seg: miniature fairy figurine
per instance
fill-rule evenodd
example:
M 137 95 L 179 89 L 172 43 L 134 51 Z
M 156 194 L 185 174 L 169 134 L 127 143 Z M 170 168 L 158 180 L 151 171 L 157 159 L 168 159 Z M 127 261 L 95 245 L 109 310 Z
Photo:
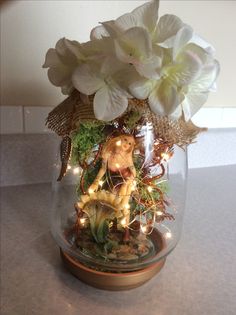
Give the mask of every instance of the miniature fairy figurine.
M 89 186 L 89 191 L 95 191 L 99 188 L 99 183 L 107 171 L 110 172 L 111 177 L 116 174 L 121 178 L 121 185 L 118 191 L 113 191 L 121 200 L 119 204 L 119 208 L 123 213 L 127 224 L 129 223 L 129 219 L 130 213 L 128 204 L 132 189 L 136 172 L 133 161 L 133 153 L 135 145 L 135 138 L 131 135 L 124 134 L 119 136 L 112 138 L 106 143 L 103 149 L 101 154 L 102 160 L 102 165 L 94 181 L 90 187 Z

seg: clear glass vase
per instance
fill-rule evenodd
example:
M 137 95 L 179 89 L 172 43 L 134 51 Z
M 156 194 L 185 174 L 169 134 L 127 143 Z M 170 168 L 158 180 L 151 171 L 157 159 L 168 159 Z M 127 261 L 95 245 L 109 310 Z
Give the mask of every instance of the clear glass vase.
M 113 122 L 111 126 L 84 125 L 80 127 L 80 131 L 73 134 L 72 139 L 72 155 L 68 165 L 66 174 L 61 181 L 57 181 L 61 166 L 60 158 L 55 165 L 55 177 L 53 183 L 53 206 L 51 223 L 53 235 L 62 252 L 73 260 L 78 262 L 87 268 L 105 273 L 114 273 L 125 274 L 139 271 L 165 260 L 166 256 L 175 248 L 180 237 L 182 226 L 186 194 L 187 164 L 187 150 L 168 143 L 157 135 L 151 122 L 141 120 L 130 128 L 123 118 L 122 123 Z M 76 141 L 80 141 L 80 135 L 84 136 L 87 132 L 82 127 L 90 128 L 87 137 L 97 129 L 103 133 L 98 142 L 94 145 L 84 160 L 80 159 L 81 153 Z

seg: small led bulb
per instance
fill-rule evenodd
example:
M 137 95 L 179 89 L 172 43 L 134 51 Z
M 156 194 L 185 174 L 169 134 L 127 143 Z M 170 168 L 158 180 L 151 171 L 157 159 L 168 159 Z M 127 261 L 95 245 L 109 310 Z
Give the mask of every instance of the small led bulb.
M 126 222 L 127 224 L 126 219 L 127 218 L 123 218 L 120 222 L 122 226 L 126 226 Z
M 166 232 L 165 235 L 166 238 L 169 239 L 172 237 L 172 233 L 170 232 Z
M 150 192 L 150 194 L 153 190 L 154 189 L 150 186 L 147 187 L 148 192 Z
M 89 188 L 88 193 L 90 194 L 94 193 L 94 190 L 91 188 Z
M 70 170 L 71 169 L 71 165 L 68 165 L 67 168 L 67 170 Z
M 163 212 L 162 211 L 158 211 L 155 213 L 159 216 L 163 215 Z
M 83 225 L 85 224 L 86 220 L 85 218 L 81 218 L 80 220 L 80 224 Z
M 79 168 L 77 167 L 78 168 L 74 168 L 73 171 L 74 174 L 78 174 L 79 172 Z
M 162 153 L 161 156 L 165 161 L 169 160 L 170 157 L 168 153 Z
M 147 233 L 148 228 L 146 227 L 148 226 L 145 226 L 141 225 L 141 229 L 144 234 Z
M 134 179 L 131 189 L 133 191 L 135 191 L 137 184 L 137 183 Z
M 101 186 L 105 183 L 101 180 L 99 182 L 100 187 Z
M 121 140 L 118 140 L 116 143 L 117 146 L 121 146 Z
M 128 205 L 127 203 L 124 207 L 125 209 L 129 209 L 130 207 L 129 203 Z
M 117 163 L 115 164 L 116 168 L 119 168 L 120 166 L 121 165 Z

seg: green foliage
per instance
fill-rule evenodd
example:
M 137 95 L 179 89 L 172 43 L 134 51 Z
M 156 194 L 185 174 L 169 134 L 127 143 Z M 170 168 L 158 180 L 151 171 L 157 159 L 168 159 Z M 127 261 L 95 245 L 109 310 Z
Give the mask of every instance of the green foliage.
M 167 181 L 162 181 L 158 183 L 158 181 L 155 183 L 160 190 L 161 190 L 163 194 L 168 194 L 169 190 L 170 192 L 170 187 L 168 181 L 166 180 Z
M 142 116 L 140 112 L 136 111 L 131 111 L 131 113 L 130 111 L 126 117 L 125 116 L 124 122 L 126 126 L 130 129 L 134 129 L 136 126 L 138 122 L 141 118 Z
M 100 168 L 101 168 L 101 159 L 99 159 L 95 165 L 91 165 L 85 172 L 84 177 L 84 188 L 87 192 L 87 190 L 91 184 L 92 184 L 96 177 L 98 173 Z M 78 197 L 83 193 L 80 186 L 80 181 L 76 188 L 76 191 L 78 195 Z
M 116 241 L 108 239 L 106 243 L 104 245 L 104 250 L 107 254 L 111 252 L 112 252 L 113 249 L 117 249 L 119 246 L 119 245 L 118 241 Z
M 108 206 L 103 205 L 99 202 L 91 202 L 86 206 L 84 210 L 87 214 L 89 218 L 91 232 L 93 236 L 93 237 L 97 243 L 104 243 L 107 239 L 107 238 L 109 231 L 109 223 L 115 218 L 115 214 L 114 209 Z
M 105 124 L 102 122 L 98 121 L 95 121 L 91 122 L 85 122 L 81 123 L 78 130 L 73 133 L 72 134 L 72 149 L 71 164 L 75 165 L 79 163 L 78 162 L 82 163 L 88 159 L 91 154 L 93 149 L 99 144 L 105 140 L 105 136 L 104 131 Z
M 141 184 L 140 186 L 139 184 L 139 191 L 141 198 L 141 199 L 146 200 L 151 199 L 156 201 L 160 199 L 160 192 L 154 188 L 153 189 L 150 193 L 147 189 L 147 185 L 145 185 Z M 161 191 L 163 195 L 167 193 L 169 190 L 169 186 L 167 182 L 167 181 L 159 183 L 157 182 L 156 181 L 155 186 Z

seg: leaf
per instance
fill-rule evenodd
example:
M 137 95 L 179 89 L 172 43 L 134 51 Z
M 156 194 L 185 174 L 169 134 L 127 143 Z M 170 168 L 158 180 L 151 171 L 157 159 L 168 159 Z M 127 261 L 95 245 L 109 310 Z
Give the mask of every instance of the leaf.
M 107 235 L 109 231 L 109 221 L 113 220 L 115 217 L 115 212 L 113 208 L 107 205 L 102 204 L 102 202 L 98 201 L 99 202 L 94 201 L 87 204 L 86 205 L 83 210 L 88 216 L 89 218 L 91 232 L 94 238 L 97 243 L 104 243 L 107 237 Z
M 108 233 L 109 233 L 109 224 L 107 220 L 103 220 L 105 221 L 101 221 L 99 225 L 98 223 L 96 234 L 96 238 L 99 244 L 100 243 L 104 243 L 106 241 Z

